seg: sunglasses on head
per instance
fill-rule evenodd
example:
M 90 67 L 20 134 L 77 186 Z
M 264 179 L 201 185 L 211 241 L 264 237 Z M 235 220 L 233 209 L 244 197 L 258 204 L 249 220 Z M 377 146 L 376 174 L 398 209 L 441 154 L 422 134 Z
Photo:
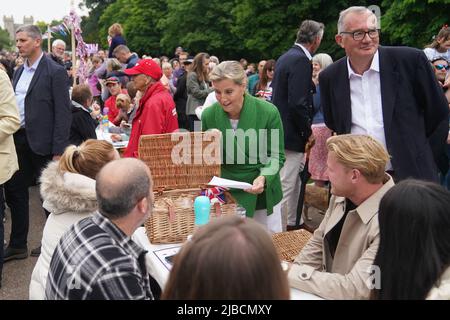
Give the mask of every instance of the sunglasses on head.
M 450 68 L 450 66 L 448 65 L 438 64 L 433 66 L 438 70 L 440 70 L 444 69 L 448 71 Z

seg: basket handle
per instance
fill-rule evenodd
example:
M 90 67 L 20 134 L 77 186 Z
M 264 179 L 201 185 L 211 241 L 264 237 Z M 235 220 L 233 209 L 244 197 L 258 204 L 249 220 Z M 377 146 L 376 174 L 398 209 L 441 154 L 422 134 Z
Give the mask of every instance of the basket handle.
M 222 213 L 221 207 L 220 203 L 216 202 L 214 205 L 215 211 L 215 215 L 216 217 L 220 217 Z
M 169 221 L 169 223 L 173 223 L 174 222 L 176 218 L 175 207 L 173 202 L 169 199 L 165 199 L 165 201 L 168 207 Z
M 165 189 L 165 187 L 159 187 L 155 189 L 154 192 L 159 196 L 160 196 L 164 193 Z

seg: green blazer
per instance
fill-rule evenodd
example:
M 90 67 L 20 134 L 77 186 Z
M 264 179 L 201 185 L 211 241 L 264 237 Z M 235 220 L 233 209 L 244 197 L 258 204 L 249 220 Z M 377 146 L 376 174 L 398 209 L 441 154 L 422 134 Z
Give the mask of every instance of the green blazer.
M 222 132 L 222 156 L 221 177 L 229 179 L 251 183 L 259 176 L 265 176 L 266 183 L 264 193 L 255 195 L 236 189 L 230 189 L 231 193 L 241 207 L 245 208 L 248 217 L 253 217 L 255 210 L 267 209 L 268 215 L 273 214 L 273 207 L 281 201 L 283 197 L 279 172 L 285 162 L 284 145 L 284 133 L 280 115 L 278 109 L 272 104 L 246 94 L 244 100 L 244 105 L 241 111 L 237 132 L 233 131 L 228 115 L 218 102 L 203 111 L 202 118 L 202 130 L 217 129 Z

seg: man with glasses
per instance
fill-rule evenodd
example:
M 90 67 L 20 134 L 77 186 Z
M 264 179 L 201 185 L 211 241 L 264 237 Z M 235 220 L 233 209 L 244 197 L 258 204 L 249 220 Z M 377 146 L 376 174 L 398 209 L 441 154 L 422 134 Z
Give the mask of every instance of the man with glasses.
M 438 177 L 437 170 L 429 140 L 431 134 L 438 144 L 445 144 L 447 133 L 442 130 L 440 124 L 448 119 L 448 105 L 431 69 L 426 57 L 421 50 L 403 47 L 387 47 L 379 46 L 380 35 L 377 18 L 372 11 L 364 7 L 350 7 L 340 13 L 338 24 L 338 33 L 335 37 L 336 42 L 345 50 L 346 56 L 320 73 L 319 80 L 321 91 L 321 99 L 326 125 L 338 134 L 352 133 L 370 135 L 381 143 L 392 157 L 385 168 L 398 180 L 410 177 L 427 180 L 437 181 Z

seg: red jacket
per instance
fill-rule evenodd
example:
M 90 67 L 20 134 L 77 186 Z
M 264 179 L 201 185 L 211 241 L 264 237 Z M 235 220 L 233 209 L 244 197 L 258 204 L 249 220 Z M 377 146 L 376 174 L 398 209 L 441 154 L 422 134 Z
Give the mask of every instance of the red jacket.
M 160 82 L 156 82 L 148 88 L 139 103 L 139 107 L 133 120 L 132 125 L 132 129 L 129 141 L 128 146 L 123 155 L 125 157 L 138 157 L 138 149 L 139 139 L 141 135 L 171 133 L 178 130 L 178 120 L 174 101 L 169 93 Z

